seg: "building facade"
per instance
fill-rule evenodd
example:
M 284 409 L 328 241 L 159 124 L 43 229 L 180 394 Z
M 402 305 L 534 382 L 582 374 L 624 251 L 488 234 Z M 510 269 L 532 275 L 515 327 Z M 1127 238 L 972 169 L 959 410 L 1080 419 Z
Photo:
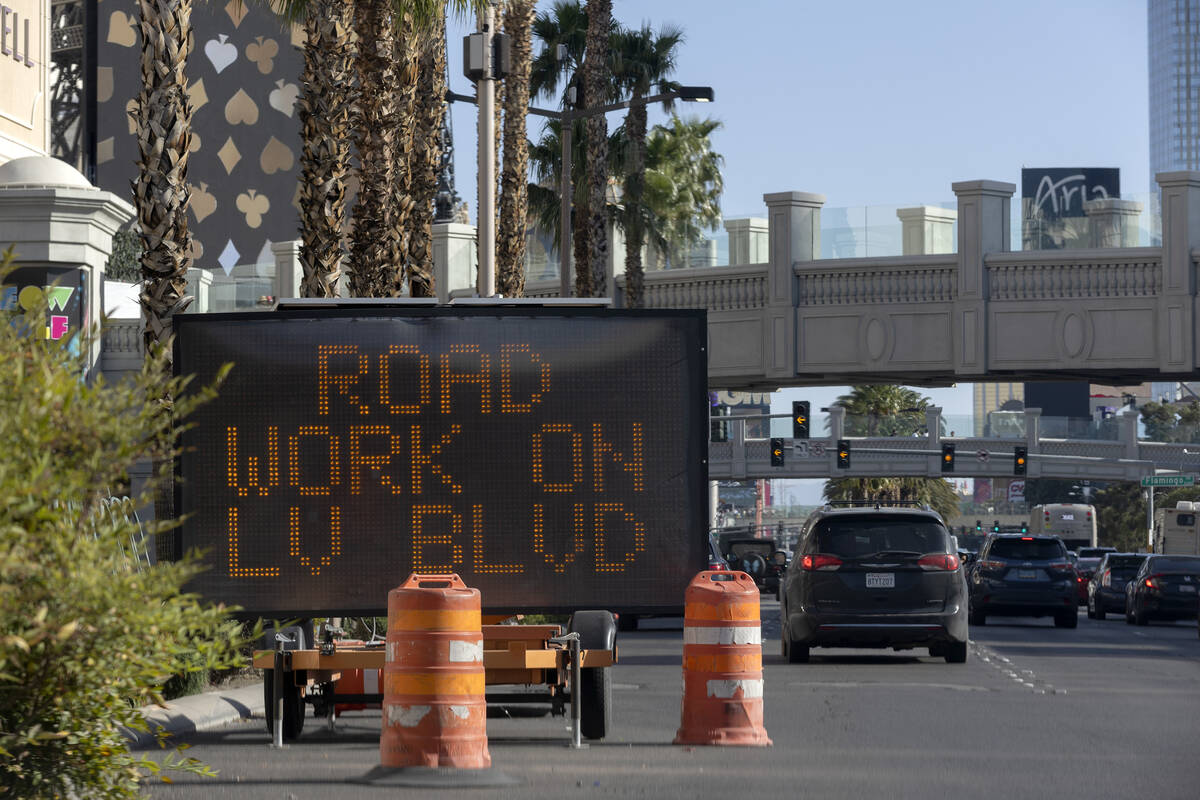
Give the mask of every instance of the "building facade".
M 1200 169 L 1200 21 L 1200 0 L 1148 0 L 1148 30 L 1149 128 L 1151 197 L 1158 196 L 1154 177 L 1159 172 Z

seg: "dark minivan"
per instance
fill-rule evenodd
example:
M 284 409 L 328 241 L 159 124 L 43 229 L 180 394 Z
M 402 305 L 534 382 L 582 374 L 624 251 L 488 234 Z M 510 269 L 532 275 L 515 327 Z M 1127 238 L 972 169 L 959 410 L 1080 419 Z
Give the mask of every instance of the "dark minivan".
M 966 662 L 968 634 L 965 583 L 954 541 L 939 516 L 932 510 L 902 507 L 838 508 L 827 506 L 810 514 L 784 578 L 781 605 L 783 655 L 792 663 L 807 662 L 812 647 L 896 648 L 928 647 L 931 655 L 955 664 Z
M 1005 616 L 1053 617 L 1056 627 L 1073 628 L 1078 625 L 1076 573 L 1063 543 L 1058 537 L 1042 536 L 994 534 L 986 540 L 970 574 L 970 624 L 984 626 L 988 615 Z

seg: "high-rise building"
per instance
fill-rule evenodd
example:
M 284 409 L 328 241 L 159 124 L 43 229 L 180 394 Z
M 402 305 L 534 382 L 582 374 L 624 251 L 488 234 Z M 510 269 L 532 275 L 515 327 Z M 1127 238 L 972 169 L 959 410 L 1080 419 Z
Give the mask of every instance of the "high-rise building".
M 977 383 L 973 385 L 974 432 L 963 431 L 961 435 L 973 435 L 977 437 L 999 435 L 1002 426 L 1014 424 L 1008 416 L 995 417 L 992 412 L 1004 411 L 1009 412 L 1020 412 L 1024 410 L 1025 387 L 1023 383 L 1005 382 L 1007 383 Z
M 1159 191 L 1153 177 L 1159 172 L 1183 170 L 1200 170 L 1200 34 L 1200 0 L 1148 0 L 1149 131 L 1151 196 L 1156 197 Z

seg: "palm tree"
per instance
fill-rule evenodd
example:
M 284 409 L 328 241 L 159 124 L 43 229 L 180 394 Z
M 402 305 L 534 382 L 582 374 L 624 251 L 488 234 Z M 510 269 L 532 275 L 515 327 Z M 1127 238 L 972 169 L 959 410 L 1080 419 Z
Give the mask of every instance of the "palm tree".
M 643 268 L 641 252 L 645 239 L 645 228 L 643 200 L 645 186 L 647 109 L 645 104 L 637 102 L 647 96 L 651 88 L 656 86 L 661 91 L 668 91 L 674 87 L 667 79 L 675 68 L 675 49 L 683 40 L 683 30 L 665 25 L 657 35 L 646 25 L 639 30 L 625 31 L 617 36 L 614 70 L 617 80 L 626 87 L 633 102 L 626 116 L 624 127 L 629 149 L 624 184 L 622 221 L 625 237 L 625 304 L 629 307 L 641 307 L 643 297 Z
M 538 13 L 533 24 L 533 35 L 543 43 L 542 52 L 531 63 L 530 90 L 532 95 L 553 98 L 561 80 L 563 84 L 560 106 L 565 111 L 576 105 L 583 106 L 583 88 L 581 83 L 587 32 L 587 16 L 578 0 L 556 0 L 549 12 Z M 573 189 L 571 226 L 573 247 L 571 254 L 561 252 L 562 232 L 554 238 L 559 244 L 560 269 L 568 269 L 572 257 L 577 269 L 576 283 L 585 282 L 586 297 L 591 294 L 591 270 L 587 266 L 589 253 L 587 216 L 588 184 L 581 178 L 586 161 L 576 147 L 571 161 L 581 169 L 572 169 L 572 184 Z M 572 142 L 585 142 L 583 120 L 577 120 L 572 123 Z M 557 53 L 561 44 L 565 56 L 560 60 Z M 549 230 L 557 230 L 557 222 Z
M 191 265 L 191 238 L 186 217 L 190 196 L 187 175 L 191 138 L 192 107 L 187 95 L 185 69 L 192 42 L 191 0 L 139 0 L 142 86 L 135 110 L 139 151 L 138 176 L 133 186 L 142 246 L 140 262 L 143 285 L 140 297 L 144 321 L 143 338 L 147 355 L 168 342 L 172 332 L 173 316 L 187 308 L 192 298 L 185 295 L 187 284 L 186 274 Z M 172 363 L 169 352 L 164 366 L 169 371 Z
M 504 96 L 503 159 L 497 235 L 497 291 L 507 297 L 523 296 L 525 272 L 524 268 L 528 207 L 528 141 L 526 137 L 526 109 L 529 104 L 532 53 L 531 44 L 531 29 L 535 8 L 533 0 L 511 0 L 505 12 L 504 29 L 511 38 L 511 71 L 506 79 Z
M 912 389 L 895 385 L 877 384 L 852 386 L 850 393 L 839 397 L 835 404 L 845 409 L 845 434 L 855 436 L 908 436 L 920 433 L 925 429 L 925 411 L 930 405 L 930 400 Z
M 643 218 L 649 220 L 648 234 L 662 247 L 670 266 L 672 261 L 681 261 L 686 265 L 688 251 L 699 241 L 705 228 L 716 230 L 721 221 L 720 198 L 723 187 L 722 173 L 723 157 L 712 150 L 710 135 L 722 125 L 718 120 L 691 118 L 686 120 L 674 115 L 668 126 L 656 125 L 647 140 L 645 191 L 644 203 L 652 213 Z
M 302 280 L 301 295 L 305 297 L 336 297 L 343 253 L 343 229 L 346 217 L 346 180 L 349 172 L 353 100 L 353 77 L 352 4 L 341 0 L 280 0 L 277 6 L 280 15 L 290 22 L 303 21 L 305 31 L 304 62 L 297 112 L 301 125 L 300 185 L 299 190 Z
M 133 186 L 142 246 L 140 262 L 143 286 L 139 299 L 143 310 L 145 354 L 167 351 L 161 365 L 167 379 L 172 371 L 171 339 L 174 315 L 185 310 L 193 298 L 186 296 L 187 272 L 191 265 L 191 238 L 186 217 L 190 195 L 186 174 L 191 140 L 192 109 L 186 90 L 185 66 L 192 45 L 191 0 L 139 0 L 142 86 L 135 109 L 139 153 L 138 176 Z M 174 482 L 169 460 L 152 465 L 156 478 L 154 496 L 156 518 L 164 521 L 174 517 Z M 150 398 L 169 418 L 175 402 L 164 380 L 161 396 Z M 159 558 L 165 561 L 177 558 L 171 536 L 157 536 Z
M 259 0 L 289 22 L 304 21 L 306 38 L 301 95 L 297 104 L 301 127 L 301 259 L 304 275 L 301 290 L 303 296 L 335 296 L 343 250 L 342 233 L 346 218 L 346 180 L 350 166 L 351 113 L 360 93 L 352 68 L 356 46 L 380 46 L 379 31 L 364 29 L 357 43 L 351 34 L 353 3 L 342 0 Z M 391 37 L 395 75 L 389 83 L 384 75 L 370 75 L 368 87 L 393 87 L 401 100 L 389 100 L 393 113 L 390 126 L 395 161 L 375 159 L 360 168 L 360 175 L 388 162 L 394 172 L 389 194 L 369 196 L 385 203 L 392 217 L 382 238 L 386 244 L 384 260 L 394 272 L 386 282 L 373 281 L 376 292 L 395 295 L 403 278 L 402 264 L 411 246 L 407 241 L 412 203 L 406 171 L 413 142 L 415 112 L 406 98 L 415 93 L 418 51 L 415 37 L 428 30 L 431 23 L 444 18 L 447 0 L 382 0 L 391 15 Z M 463 14 L 484 7 L 488 0 L 448 0 L 456 13 Z
M 412 146 L 408 166 L 412 199 L 412 216 L 409 226 L 409 294 L 414 297 L 431 297 L 435 295 L 433 271 L 432 227 L 435 209 L 438 171 L 441 159 L 441 143 L 440 132 L 445 113 L 445 73 L 446 65 L 444 0 L 434 0 L 439 12 L 432 19 L 417 29 L 418 55 L 418 76 L 414 102 Z
M 393 154 L 395 131 L 391 123 L 398 117 L 394 106 L 396 92 L 380 91 L 361 91 L 358 95 L 353 117 L 353 135 L 358 157 L 358 187 L 353 214 L 353 228 L 350 245 L 349 278 L 351 294 L 357 297 L 381 297 L 390 295 L 393 282 L 390 277 L 403 263 L 392 261 L 401 255 L 401 248 L 389 240 L 398 231 L 394 224 L 395 213 L 390 194 L 396 179 Z M 397 36 L 388 0 L 355 0 L 353 7 L 354 32 L 359 42 L 372 42 L 375 46 L 357 47 L 354 64 L 358 86 L 396 86 L 394 48 L 378 44 L 390 42 Z
M 841 395 L 835 403 L 846 410 L 844 431 L 847 435 L 864 436 L 910 436 L 922 433 L 925 428 L 925 411 L 930 405 L 930 399 L 907 387 L 880 384 L 854 386 L 849 394 Z M 825 496 L 832 500 L 852 499 L 927 503 L 946 519 L 953 518 L 958 512 L 958 498 L 948 483 L 940 478 L 881 478 L 830 479 L 825 485 Z
M 608 247 L 607 228 L 607 217 L 605 213 L 607 182 L 607 148 L 608 138 L 606 117 L 602 114 L 594 114 L 586 119 L 589 191 L 587 209 L 588 241 L 588 262 L 579 266 L 579 273 L 584 273 L 590 264 L 591 281 L 580 281 L 577 274 L 576 290 L 579 297 L 603 293 L 605 289 Z M 607 102 L 611 94 L 610 40 L 613 32 L 611 0 L 588 0 L 586 10 L 588 21 L 585 50 L 583 104 L 585 108 L 602 105 Z

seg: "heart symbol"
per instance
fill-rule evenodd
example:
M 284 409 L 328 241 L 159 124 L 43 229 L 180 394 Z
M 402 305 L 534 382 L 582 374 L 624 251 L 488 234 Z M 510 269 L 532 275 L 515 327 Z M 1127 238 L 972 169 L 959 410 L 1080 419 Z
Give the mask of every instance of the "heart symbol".
M 277 88 L 270 92 L 268 100 L 271 107 L 283 113 L 290 118 L 293 114 L 295 104 L 299 94 L 299 89 L 297 85 L 292 83 L 287 83 L 282 79 L 276 81 Z
M 273 39 L 266 39 L 262 36 L 256 36 L 257 42 L 249 44 L 246 48 L 246 58 L 256 64 L 263 75 L 271 73 L 273 66 L 273 60 L 278 54 L 279 50 L 278 43 Z
M 191 191 L 189 205 L 198 223 L 202 221 L 216 210 L 217 202 L 216 197 L 208 191 L 207 183 L 201 182 L 199 188 L 192 186 Z
M 236 208 L 245 215 L 248 228 L 259 228 L 262 223 L 262 216 L 269 211 L 270 205 L 269 199 L 264 195 L 258 195 L 255 189 L 251 189 L 246 193 L 239 194 L 236 199 Z
M 288 146 L 276 138 L 272 136 L 260 156 L 260 166 L 265 174 L 269 175 L 278 172 L 285 172 L 291 169 L 294 163 L 294 155 Z
M 230 125 L 244 124 L 253 125 L 257 123 L 259 116 L 258 107 L 243 89 L 239 89 L 235 95 L 228 101 L 225 107 L 225 118 Z
M 233 63 L 237 58 L 237 47 L 227 41 L 228 35 L 220 34 L 217 40 L 209 40 L 205 45 L 204 52 L 218 74 Z
M 119 11 L 114 11 L 110 16 L 108 42 L 131 49 L 137 42 L 137 34 L 135 30 L 133 17 Z

